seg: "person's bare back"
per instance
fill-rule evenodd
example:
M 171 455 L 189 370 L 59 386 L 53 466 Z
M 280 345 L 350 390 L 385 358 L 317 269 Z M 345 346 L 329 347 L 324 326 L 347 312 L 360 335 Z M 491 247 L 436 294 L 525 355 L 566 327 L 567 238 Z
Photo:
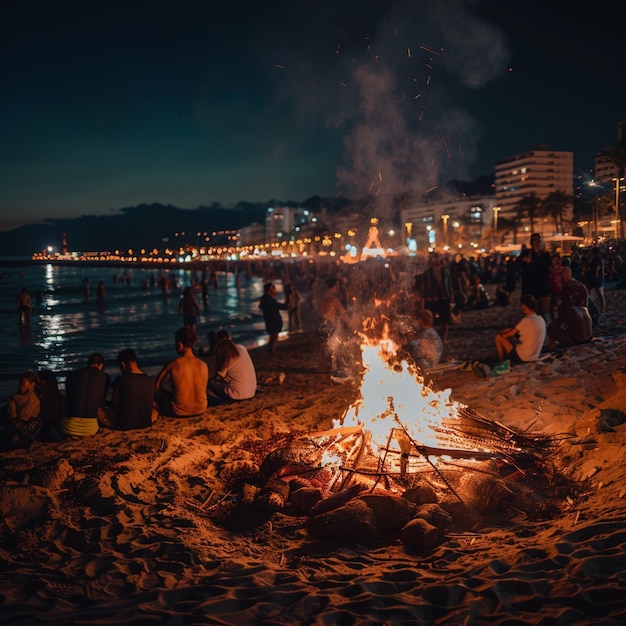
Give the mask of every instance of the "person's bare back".
M 319 305 L 320 314 L 324 320 L 335 322 L 345 313 L 345 309 L 337 294 L 338 290 L 336 281 L 334 279 L 331 284 L 320 300 Z
M 193 347 L 195 332 L 189 327 L 185 327 L 176 332 L 176 349 L 180 356 L 166 364 L 158 376 L 156 382 L 156 394 L 163 394 L 165 381 L 169 380 L 172 396 L 169 400 L 172 412 L 177 416 L 190 416 L 202 414 L 206 410 L 208 403 L 206 391 L 209 377 L 209 371 L 207 363 L 195 356 L 193 352 Z M 166 408 L 160 403 L 159 410 Z M 170 413 L 166 409 L 165 414 Z

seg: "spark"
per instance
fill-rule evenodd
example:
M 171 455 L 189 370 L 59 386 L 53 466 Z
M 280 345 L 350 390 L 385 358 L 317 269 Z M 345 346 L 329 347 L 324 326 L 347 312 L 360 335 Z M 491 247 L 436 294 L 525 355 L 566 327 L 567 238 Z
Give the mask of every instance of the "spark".
M 347 84 L 341 81 L 338 81 L 339 85 L 343 87 L 346 87 L 347 85 Z
M 411 58 L 411 51 L 410 46 L 408 49 L 407 47 L 407 52 L 408 58 Z
M 283 70 L 284 68 L 284 66 L 277 64 L 275 64 L 275 66 L 278 70 L 279 69 Z
M 431 53 L 435 55 L 435 56 L 439 56 L 439 53 L 435 51 L 435 50 L 424 44 L 420 44 L 420 49 Z
M 381 182 L 382 182 L 382 174 L 380 170 L 378 170 L 378 177 Z

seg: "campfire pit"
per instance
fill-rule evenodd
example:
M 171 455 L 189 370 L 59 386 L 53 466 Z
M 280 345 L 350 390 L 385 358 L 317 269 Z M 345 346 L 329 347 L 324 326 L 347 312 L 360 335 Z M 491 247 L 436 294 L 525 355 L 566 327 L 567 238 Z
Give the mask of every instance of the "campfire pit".
M 477 518 L 501 513 L 512 509 L 529 514 L 542 500 L 530 486 L 530 481 L 547 489 L 555 471 L 546 459 L 558 447 L 559 439 L 540 433 L 522 432 L 487 419 L 469 407 L 450 398 L 451 390 L 437 392 L 427 385 L 421 372 L 411 363 L 401 359 L 392 341 L 385 339 L 377 341 L 365 340 L 362 345 L 363 373 L 360 397 L 329 430 L 292 438 L 288 445 L 279 446 L 264 458 L 257 475 L 249 480 L 258 486 L 254 499 L 257 509 L 318 517 L 349 508 L 336 514 L 348 516 L 326 523 L 312 522 L 313 534 L 339 538 L 364 524 L 365 505 L 376 512 L 376 522 L 366 522 L 363 537 L 377 536 L 372 528 L 401 529 L 386 518 L 389 510 L 399 511 L 402 524 L 414 521 L 422 507 L 431 507 L 425 513 L 431 525 L 434 519 L 445 520 L 437 539 L 451 523 L 476 523 Z M 421 522 L 413 524 L 409 534 L 414 546 L 433 546 L 431 529 L 422 527 Z M 388 497 L 383 505 L 371 498 Z M 361 504 L 349 503 L 356 498 Z M 439 505 L 435 514 L 431 508 Z

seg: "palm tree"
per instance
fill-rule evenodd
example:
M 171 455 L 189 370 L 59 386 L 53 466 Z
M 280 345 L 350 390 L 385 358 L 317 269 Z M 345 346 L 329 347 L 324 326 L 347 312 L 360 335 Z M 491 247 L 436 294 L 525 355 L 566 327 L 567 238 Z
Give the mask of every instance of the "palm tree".
M 563 215 L 567 207 L 572 205 L 574 201 L 574 197 L 561 190 L 558 190 L 551 192 L 544 198 L 542 203 L 546 214 L 549 214 L 553 218 L 555 227 L 555 234 L 563 233 Z
M 624 238 L 624 227 L 623 204 L 620 200 L 619 194 L 620 186 L 620 181 L 624 178 L 626 167 L 626 140 L 620 140 L 613 144 L 610 148 L 603 150 L 598 153 L 598 161 L 612 163 L 617 169 L 615 208 L 618 220 L 619 220 L 620 236 Z
M 530 233 L 534 232 L 534 224 L 535 218 L 539 217 L 541 213 L 542 205 L 541 199 L 533 192 L 533 193 L 526 194 L 521 197 L 516 207 L 519 217 L 527 216 L 530 224 Z

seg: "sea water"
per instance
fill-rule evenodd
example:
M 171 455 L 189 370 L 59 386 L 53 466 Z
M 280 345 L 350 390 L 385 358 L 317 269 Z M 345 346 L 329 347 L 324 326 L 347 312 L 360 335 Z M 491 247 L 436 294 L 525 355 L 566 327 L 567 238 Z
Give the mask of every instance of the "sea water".
M 166 362 L 175 357 L 174 333 L 182 324 L 182 318 L 177 309 L 183 288 L 200 279 L 190 269 L 169 269 L 164 273 L 173 285 L 165 298 L 158 282 L 159 269 L 43 265 L 3 266 L 0 259 L 0 405 L 16 390 L 20 373 L 28 369 L 49 369 L 56 373 L 62 387 L 67 371 L 85 366 L 90 352 L 101 352 L 105 357 L 105 370 L 113 377 L 118 376 L 117 353 L 126 346 L 136 350 L 141 368 L 154 375 Z M 263 279 L 257 276 L 247 278 L 242 274 L 238 282 L 233 272 L 222 272 L 217 274 L 217 287 L 209 285 L 208 304 L 204 304 L 200 290 L 195 292 L 200 308 L 197 331 L 204 348 L 208 348 L 208 332 L 225 329 L 229 331 L 235 341 L 250 347 L 264 343 L 266 338 L 264 321 L 258 303 L 263 291 Z M 29 327 L 20 322 L 16 300 L 21 288 L 26 288 L 31 295 L 32 311 Z M 97 286 L 100 281 L 104 283 L 106 294 L 103 303 L 98 303 L 96 295 Z M 89 298 L 85 297 L 84 281 L 89 284 Z M 281 301 L 282 284 L 275 280 Z

